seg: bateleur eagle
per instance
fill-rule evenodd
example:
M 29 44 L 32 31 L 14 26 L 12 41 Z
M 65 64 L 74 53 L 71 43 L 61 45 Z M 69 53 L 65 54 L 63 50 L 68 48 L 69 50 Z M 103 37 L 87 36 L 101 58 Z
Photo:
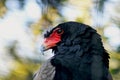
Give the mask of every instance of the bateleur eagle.
M 102 43 L 100 35 L 96 32 L 96 30 L 89 26 L 81 23 L 75 22 L 66 22 L 58 25 L 50 31 L 47 31 L 45 35 L 44 36 L 45 39 L 43 45 L 42 50 L 45 51 L 51 48 L 54 53 L 54 56 L 42 65 L 41 69 L 35 74 L 34 79 L 35 80 L 112 80 L 112 78 L 109 71 L 109 55 L 104 48 Z

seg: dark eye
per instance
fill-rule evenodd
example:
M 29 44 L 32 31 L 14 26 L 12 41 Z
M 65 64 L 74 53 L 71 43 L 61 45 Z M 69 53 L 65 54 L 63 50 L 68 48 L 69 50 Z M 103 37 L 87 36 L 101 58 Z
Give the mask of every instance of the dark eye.
M 57 32 L 59 34 L 61 34 L 63 32 L 62 29 L 58 29 Z

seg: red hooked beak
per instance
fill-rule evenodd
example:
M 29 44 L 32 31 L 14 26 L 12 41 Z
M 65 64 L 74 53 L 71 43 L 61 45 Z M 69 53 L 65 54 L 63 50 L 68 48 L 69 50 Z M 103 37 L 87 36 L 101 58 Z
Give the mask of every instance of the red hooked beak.
M 56 46 L 56 44 L 61 40 L 59 38 L 53 39 L 55 38 L 46 38 L 44 41 L 44 43 L 42 45 L 44 49 L 44 51 L 49 49 L 55 46 Z
M 41 50 L 42 52 L 52 48 L 56 46 L 59 41 L 60 43 L 61 39 L 61 34 L 63 33 L 62 29 L 61 32 L 59 28 L 58 28 L 54 30 L 49 37 L 45 38 L 43 43 L 41 47 Z

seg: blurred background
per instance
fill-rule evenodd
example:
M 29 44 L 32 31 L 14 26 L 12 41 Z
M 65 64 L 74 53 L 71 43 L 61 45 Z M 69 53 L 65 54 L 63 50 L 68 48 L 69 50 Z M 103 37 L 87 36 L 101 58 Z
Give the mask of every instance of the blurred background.
M 103 40 L 104 46 L 109 53 L 111 57 L 110 62 L 110 70 L 112 74 L 114 80 L 120 80 L 120 6 L 120 0 L 0 0 L 0 80 L 32 80 L 32 77 L 35 72 L 40 68 L 42 62 L 43 62 L 54 54 L 49 51 L 45 53 L 47 54 L 43 55 L 40 52 L 40 46 L 42 42 L 42 34 L 45 30 L 55 26 L 60 23 L 68 21 L 75 21 L 87 24 L 91 26 L 97 30 L 99 34 L 101 34 Z

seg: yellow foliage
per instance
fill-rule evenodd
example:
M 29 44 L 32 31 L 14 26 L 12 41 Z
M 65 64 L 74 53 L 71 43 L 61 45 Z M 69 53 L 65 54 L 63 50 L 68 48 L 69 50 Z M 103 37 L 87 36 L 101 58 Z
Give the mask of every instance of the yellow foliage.
M 7 11 L 7 9 L 1 1 L 0 4 L 0 17 L 3 17 L 4 15 Z

